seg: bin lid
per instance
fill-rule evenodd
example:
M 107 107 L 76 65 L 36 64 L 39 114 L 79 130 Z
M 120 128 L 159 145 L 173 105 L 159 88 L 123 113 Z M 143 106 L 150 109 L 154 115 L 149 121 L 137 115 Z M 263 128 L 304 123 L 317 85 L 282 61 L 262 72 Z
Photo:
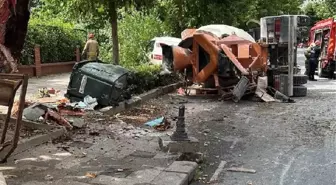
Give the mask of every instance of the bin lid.
M 130 71 L 118 65 L 109 64 L 93 62 L 92 63 L 88 63 L 82 66 L 80 70 L 84 72 L 84 73 L 91 74 L 94 76 L 98 77 L 97 78 L 110 83 L 116 83 L 120 77 L 128 73 Z

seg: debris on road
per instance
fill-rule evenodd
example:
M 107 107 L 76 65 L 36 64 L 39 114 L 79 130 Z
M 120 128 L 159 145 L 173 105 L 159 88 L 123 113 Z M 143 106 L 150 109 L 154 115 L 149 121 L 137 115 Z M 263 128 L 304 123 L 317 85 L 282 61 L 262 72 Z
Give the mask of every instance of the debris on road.
M 256 173 L 256 170 L 252 169 L 241 168 L 237 167 L 232 167 L 225 170 L 227 170 L 228 171 L 233 172 L 237 172 L 250 173 L 254 173 L 252 174 Z
M 44 120 L 45 124 L 47 121 L 48 120 L 54 121 L 58 124 L 62 126 L 64 126 L 69 129 L 73 129 L 73 127 L 68 120 L 67 120 L 63 117 L 57 112 L 49 108 L 48 109 L 45 115 Z
M 47 88 L 40 88 L 42 89 L 38 89 L 38 93 L 37 96 L 38 98 L 42 98 L 51 97 Z
M 90 178 L 96 178 L 97 176 L 97 174 L 88 172 L 85 174 L 85 177 Z
M 47 181 L 52 181 L 54 179 L 53 176 L 52 176 L 48 174 L 49 175 L 47 175 L 43 178 Z
M 248 88 L 249 84 L 249 79 L 247 77 L 243 76 L 238 83 L 234 88 L 233 91 L 233 95 L 232 99 L 234 102 L 238 102 L 244 95 L 245 93 Z
M 17 118 L 18 113 L 19 109 L 19 101 L 15 101 L 13 105 L 11 117 L 16 118 Z M 24 105 L 24 108 L 26 108 L 33 104 L 32 102 L 28 102 L 26 101 Z
M 170 122 L 164 117 L 159 117 L 161 118 L 158 118 L 154 120 L 150 121 L 144 124 L 147 126 L 149 126 L 155 128 L 156 130 L 163 131 L 168 130 L 171 126 Z
M 24 109 L 23 114 L 24 118 L 30 121 L 38 121 L 41 116 L 45 115 L 45 114 L 47 110 L 47 106 L 37 103 L 36 103 L 32 105 L 27 108 Z

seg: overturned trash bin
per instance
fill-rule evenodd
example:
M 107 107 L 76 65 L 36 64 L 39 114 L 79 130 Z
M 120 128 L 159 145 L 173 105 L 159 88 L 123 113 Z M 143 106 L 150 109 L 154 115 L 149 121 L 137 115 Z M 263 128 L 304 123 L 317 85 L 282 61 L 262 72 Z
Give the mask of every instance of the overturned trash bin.
M 109 64 L 102 63 L 101 61 L 83 61 L 76 64 L 73 69 L 68 87 L 67 92 L 65 96 L 72 102 L 78 102 L 83 101 L 84 98 L 89 95 L 90 96 L 97 99 L 98 104 L 101 106 L 113 106 L 117 104 L 125 99 L 129 99 L 130 95 L 127 90 L 127 81 L 129 73 L 129 70 L 117 65 Z

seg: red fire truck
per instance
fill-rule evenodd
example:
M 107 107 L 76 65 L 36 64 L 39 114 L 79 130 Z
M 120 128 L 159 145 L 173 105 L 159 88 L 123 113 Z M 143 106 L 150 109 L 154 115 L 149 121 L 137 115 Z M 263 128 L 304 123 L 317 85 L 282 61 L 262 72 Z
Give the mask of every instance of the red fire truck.
M 334 75 L 336 64 L 335 66 L 336 61 L 335 54 L 336 28 L 336 23 L 334 19 L 330 18 L 331 19 L 327 19 L 317 22 L 310 30 L 310 35 L 309 44 L 313 43 L 318 40 L 321 41 L 321 55 L 320 60 L 318 66 L 318 76 L 323 77 L 330 77 Z

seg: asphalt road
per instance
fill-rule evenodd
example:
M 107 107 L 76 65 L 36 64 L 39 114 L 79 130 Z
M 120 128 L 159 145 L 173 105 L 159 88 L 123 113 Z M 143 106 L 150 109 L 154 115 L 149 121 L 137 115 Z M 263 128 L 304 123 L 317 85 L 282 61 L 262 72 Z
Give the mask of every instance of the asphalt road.
M 190 134 L 200 139 L 205 156 L 205 160 L 197 176 L 199 180 L 192 185 L 209 184 L 232 185 L 244 185 L 248 184 L 259 185 L 325 185 L 336 184 L 336 112 L 334 108 L 336 103 L 336 81 L 318 78 L 318 82 L 308 82 L 308 97 L 298 98 L 294 104 L 276 103 L 267 103 L 247 101 L 242 101 L 238 103 L 228 102 L 220 102 L 216 100 L 189 98 L 187 103 L 186 120 Z M 231 167 L 242 167 L 256 170 L 256 174 L 226 171 Z M 303 50 L 298 51 L 298 64 L 304 68 L 304 61 Z

